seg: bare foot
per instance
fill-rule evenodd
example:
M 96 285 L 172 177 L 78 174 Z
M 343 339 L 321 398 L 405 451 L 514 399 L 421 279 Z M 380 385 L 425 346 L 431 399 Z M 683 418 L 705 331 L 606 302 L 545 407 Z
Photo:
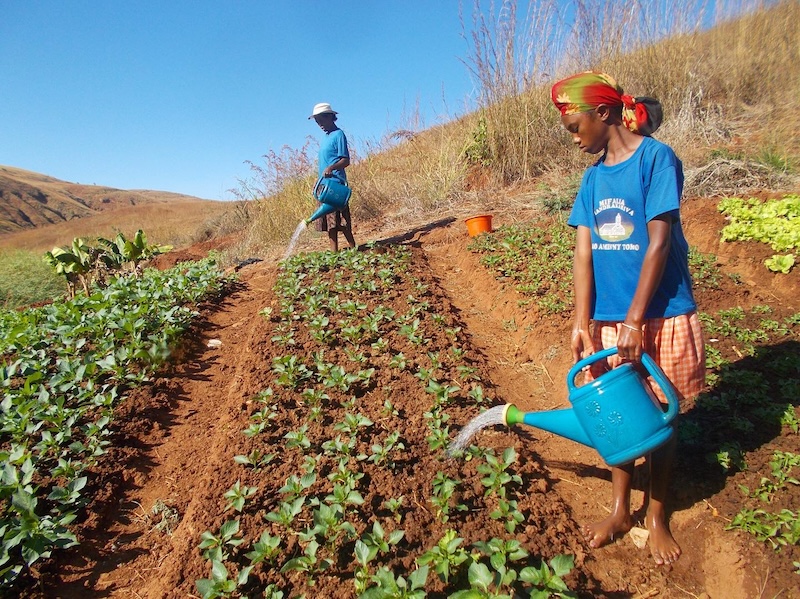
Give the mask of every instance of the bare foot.
M 598 548 L 606 545 L 621 537 L 629 531 L 633 525 L 630 515 L 618 516 L 613 514 L 600 522 L 587 525 L 581 528 L 585 539 L 591 548 Z
M 671 564 L 677 561 L 681 554 L 681 549 L 673 537 L 665 520 L 654 516 L 648 515 L 646 518 L 646 525 L 649 532 L 649 541 L 652 557 L 657 565 Z

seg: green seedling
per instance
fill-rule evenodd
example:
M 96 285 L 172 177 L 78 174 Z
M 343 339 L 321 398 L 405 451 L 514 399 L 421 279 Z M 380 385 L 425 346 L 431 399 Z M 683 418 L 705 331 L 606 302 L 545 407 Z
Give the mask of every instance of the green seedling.
M 237 480 L 231 488 L 222 495 L 228 501 L 225 507 L 225 511 L 232 509 L 238 512 L 241 512 L 247 499 L 251 498 L 258 491 L 257 487 L 249 487 L 245 485 L 242 485 L 240 480 Z
M 378 466 L 386 464 L 389 469 L 394 469 L 394 462 L 389 455 L 393 452 L 405 450 L 405 445 L 399 441 L 400 434 L 397 430 L 388 435 L 383 444 L 373 444 L 371 447 L 371 453 L 368 457 L 365 453 L 358 456 L 358 460 L 366 460 Z
M 356 531 L 352 524 L 345 520 L 345 513 L 343 507 L 337 504 L 330 505 L 320 504 L 313 512 L 313 526 L 300 534 L 299 538 L 301 542 L 307 542 L 315 539 L 324 539 L 326 548 L 330 553 L 334 553 L 338 542 L 341 537 L 348 539 L 356 536 Z
M 446 335 L 452 339 L 456 340 L 455 339 L 462 329 L 460 328 L 462 327 L 454 327 L 450 328 L 446 328 L 445 331 Z
M 300 467 L 304 473 L 309 475 L 314 474 L 316 470 L 318 465 L 318 461 L 317 456 L 305 455 L 303 459 L 303 463 Z
M 254 413 L 250 417 L 251 425 L 242 431 L 243 434 L 248 437 L 253 437 L 259 434 L 271 426 L 272 421 L 276 419 L 278 414 L 276 405 L 266 405 Z
M 300 477 L 292 475 L 287 478 L 284 486 L 279 489 L 279 493 L 285 495 L 285 501 L 292 501 L 299 497 L 304 496 L 307 490 L 313 485 L 316 480 L 316 475 L 312 473 L 313 474 L 306 474 Z
M 437 451 L 439 450 L 446 451 L 449 446 L 451 439 L 450 441 L 449 427 L 437 427 L 431 429 L 431 434 L 426 437 L 430 451 Z
M 359 379 L 358 375 L 354 374 L 348 374 L 340 365 L 335 365 L 330 367 L 325 378 L 323 380 L 323 385 L 327 388 L 333 388 L 345 393 L 349 392 L 352 385 L 356 383 Z
M 392 514 L 395 521 L 399 523 L 402 519 L 402 515 L 399 510 L 403 507 L 404 497 L 405 496 L 401 495 L 396 498 L 390 498 L 386 499 L 383 503 L 383 507 L 389 511 Z
M 365 502 L 363 496 L 353 487 L 349 484 L 345 483 L 334 483 L 333 492 L 325 497 L 324 501 L 330 505 L 338 505 L 344 508 L 349 505 L 361 505 Z
M 737 442 L 732 442 L 728 443 L 724 443 L 720 449 L 716 453 L 710 454 L 706 456 L 707 462 L 719 464 L 725 471 L 734 470 L 745 471 L 747 466 L 743 453 Z
M 299 515 L 306 501 L 306 497 L 298 497 L 291 501 L 285 501 L 280 503 L 277 511 L 268 512 L 265 516 L 266 520 L 279 524 L 288 530 L 292 529 L 295 518 Z
M 577 595 L 568 589 L 563 577 L 570 573 L 574 567 L 574 555 L 557 555 L 550 562 L 550 568 L 543 560 L 539 568 L 529 567 L 523 568 L 519 574 L 519 579 L 534 586 L 530 594 L 531 599 L 547 599 L 552 596 L 573 599 L 577 599 Z
M 381 413 L 385 418 L 394 417 L 398 416 L 399 414 L 398 410 L 394 406 L 392 402 L 388 399 L 384 400 L 383 408 Z
M 474 401 L 477 405 L 481 405 L 487 398 L 485 397 L 483 388 L 479 385 L 475 385 L 468 393 L 468 397 Z
M 298 448 L 302 450 L 310 449 L 311 443 L 306 434 L 308 430 L 308 425 L 303 425 L 296 431 L 290 431 L 284 435 L 284 439 L 286 439 L 286 447 L 291 448 Z
M 255 449 L 246 455 L 238 455 L 234 456 L 234 461 L 239 464 L 247 466 L 251 468 L 255 471 L 259 470 L 272 462 L 275 457 L 275 454 L 264 454 L 259 449 Z
M 486 565 L 478 562 L 472 562 L 468 569 L 468 580 L 471 588 L 457 591 L 448 596 L 448 599 L 512 599 L 511 595 L 494 591 L 494 576 Z
M 396 368 L 400 370 L 405 370 L 407 365 L 407 361 L 404 354 L 401 352 L 392 357 L 389 363 L 390 367 Z
M 458 376 L 459 380 L 465 381 L 472 380 L 479 381 L 480 379 L 477 373 L 478 371 L 477 367 L 466 365 L 460 365 L 455 368 L 458 372 Z
M 322 415 L 322 407 L 323 403 L 330 400 L 330 397 L 322 390 L 318 390 L 310 388 L 305 388 L 301 394 L 302 402 L 309 410 L 309 420 L 314 421 L 319 420 Z
M 434 395 L 434 406 L 446 406 L 450 401 L 452 395 L 460 390 L 460 387 L 453 385 L 443 385 L 434 380 L 429 380 L 428 384 L 425 391 Z
M 252 550 L 244 555 L 250 560 L 251 565 L 255 565 L 262 562 L 267 562 L 274 564 L 275 560 L 281 553 L 280 549 L 281 537 L 269 535 L 269 531 L 265 530 L 261 535 L 258 541 L 253 544 Z
M 420 322 L 419 318 L 416 318 L 411 322 L 400 326 L 399 331 L 400 334 L 409 339 L 410 342 L 416 345 L 421 345 L 425 340 L 420 331 Z
M 506 500 L 502 498 L 498 500 L 498 508 L 490 513 L 490 518 L 504 521 L 505 528 L 509 533 L 513 533 L 517 526 L 523 523 L 525 519 L 524 515 L 518 510 L 518 503 L 514 500 Z
M 391 547 L 397 545 L 402 539 L 404 535 L 404 531 L 400 530 L 394 530 L 387 536 L 383 528 L 378 521 L 374 521 L 371 532 L 365 532 L 361 539 L 364 544 L 370 549 L 370 553 L 374 552 L 375 556 L 379 553 L 388 553 Z
M 477 465 L 477 471 L 485 477 L 481 479 L 481 483 L 486 487 L 485 495 L 495 494 L 502 499 L 506 499 L 506 486 L 511 483 L 521 485 L 522 481 L 521 476 L 514 474 L 509 474 L 508 469 L 517 461 L 517 455 L 515 451 L 512 447 L 508 447 L 503 451 L 502 458 L 498 459 L 495 455 L 488 453 L 485 456 L 486 464 Z
M 354 549 L 354 556 L 358 565 L 354 573 L 354 584 L 357 596 L 361 596 L 367 590 L 370 580 L 369 564 L 377 555 L 377 550 L 368 546 L 361 540 L 357 540 Z
M 372 349 L 381 354 L 386 353 L 389 348 L 389 344 L 383 337 L 379 337 L 376 341 L 371 344 Z
M 800 485 L 800 481 L 796 478 L 790 475 L 794 468 L 800 467 L 800 455 L 789 452 L 775 451 L 770 462 L 770 466 L 772 474 L 780 488 L 784 488 L 787 484 Z
M 334 429 L 345 433 L 352 436 L 357 436 L 359 429 L 369 427 L 373 425 L 372 421 L 364 415 L 347 412 L 343 421 L 334 425 Z
M 431 368 L 431 369 L 420 367 L 414 376 L 419 379 L 424 383 L 428 383 L 429 381 L 433 380 L 434 372 L 435 369 Z
M 427 595 L 424 589 L 429 571 L 427 567 L 418 568 L 406 579 L 399 575 L 395 577 L 392 571 L 385 567 L 381 567 L 371 579 L 376 585 L 368 589 L 358 599 L 424 599 Z
M 341 337 L 352 345 L 356 347 L 360 344 L 363 337 L 364 336 L 362 330 L 360 323 L 359 325 L 352 325 L 344 327 L 340 330 Z
M 358 399 L 355 395 L 351 395 L 350 397 L 339 402 L 339 404 L 343 409 L 347 411 L 351 411 L 355 409 L 358 403 Z
M 320 545 L 315 541 L 310 541 L 305 548 L 303 555 L 288 560 L 280 570 L 281 573 L 292 571 L 301 572 L 307 574 L 306 584 L 313 587 L 316 583 L 315 575 L 326 570 L 333 564 L 329 558 L 319 559 L 317 555 Z
M 375 368 L 370 368 L 364 369 L 358 371 L 357 375 L 357 380 L 361 383 L 361 387 L 365 389 L 369 387 L 371 379 L 375 372 Z
M 774 515 L 762 509 L 751 509 L 745 508 L 735 515 L 732 521 L 726 528 L 727 530 L 740 529 L 753 535 L 761 542 L 768 542 L 776 550 L 785 545 L 795 545 L 800 543 L 800 521 L 793 511 L 785 509 Z
M 355 437 L 349 437 L 346 442 L 339 434 L 335 439 L 329 440 L 322 443 L 322 448 L 326 456 L 327 455 L 334 456 L 339 455 L 350 456 L 356 445 L 356 441 Z
M 456 489 L 461 482 L 460 480 L 450 478 L 439 470 L 432 482 L 432 496 L 429 500 L 436 509 L 436 518 L 443 522 L 447 522 L 449 518 L 449 513 L 451 509 L 451 500 Z M 458 504 L 452 507 L 459 511 L 464 511 L 468 508 L 462 504 Z
M 485 555 L 489 557 L 490 563 L 496 574 L 493 578 L 493 583 L 496 588 L 510 588 L 517 579 L 517 571 L 510 566 L 510 562 L 519 561 L 528 557 L 528 553 L 517 540 L 504 540 L 493 537 L 490 541 L 486 542 L 481 541 L 474 543 L 474 546 Z
M 226 550 L 226 547 L 235 548 L 245 541 L 240 538 L 236 538 L 240 525 L 239 520 L 234 520 L 223 523 L 217 536 L 207 530 L 201 534 L 201 542 L 198 548 L 202 550 L 203 558 L 213 561 L 223 562 L 228 559 L 229 555 Z
M 800 419 L 798 419 L 796 411 L 792 404 L 787 404 L 786 408 L 780 418 L 781 425 L 789 427 L 792 432 L 796 434 L 800 433 Z
M 272 371 L 277 375 L 276 382 L 281 386 L 292 389 L 296 389 L 307 379 L 311 377 L 311 371 L 294 355 L 278 357 L 273 359 Z
M 432 564 L 434 570 L 445 583 L 448 583 L 451 575 L 455 573 L 461 565 L 471 559 L 470 554 L 461 545 L 465 539 L 458 537 L 455 530 L 449 529 L 445 533 L 435 546 L 425 552 L 416 560 L 419 565 L 424 566 Z
M 211 578 L 207 579 L 199 579 L 195 581 L 197 589 L 203 599 L 212 599 L 220 597 L 230 597 L 236 591 L 237 587 L 244 586 L 248 580 L 252 566 L 248 566 L 241 569 L 235 579 L 229 578 L 229 574 L 224 564 L 220 561 L 212 560 Z
M 336 338 L 335 332 L 331 329 L 327 328 L 330 322 L 327 316 L 321 315 L 315 315 L 309 322 L 309 333 L 314 340 L 321 345 L 332 345 Z

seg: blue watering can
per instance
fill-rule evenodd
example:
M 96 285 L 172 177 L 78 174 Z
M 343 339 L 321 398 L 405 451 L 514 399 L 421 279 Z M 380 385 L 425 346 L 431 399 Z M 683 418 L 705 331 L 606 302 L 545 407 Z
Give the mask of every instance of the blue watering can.
M 342 183 L 335 177 L 320 177 L 317 181 L 313 189 L 312 195 L 321 204 L 312 215 L 305 220 L 307 225 L 319 218 L 330 213 L 343 208 L 347 205 L 351 195 L 351 189 Z
M 580 371 L 595 362 L 618 353 L 615 346 L 582 359 L 572 367 L 567 376 L 567 382 L 572 408 L 549 411 L 524 413 L 510 403 L 504 407 L 503 421 L 507 424 L 525 424 L 554 433 L 595 449 L 609 466 L 618 466 L 632 461 L 651 452 L 667 442 L 673 434 L 671 423 L 679 411 L 678 397 L 670 381 L 648 354 L 642 354 L 642 364 L 668 398 L 668 410 L 664 412 L 660 403 L 633 364 L 627 362 L 578 388 L 573 381 Z

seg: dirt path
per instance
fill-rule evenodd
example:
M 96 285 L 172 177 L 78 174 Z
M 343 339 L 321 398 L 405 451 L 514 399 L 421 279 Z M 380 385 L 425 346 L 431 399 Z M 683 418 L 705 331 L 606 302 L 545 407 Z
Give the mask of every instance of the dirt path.
M 267 323 L 257 314 L 271 298 L 277 269 L 266 261 L 243 268 L 239 286 L 216 305 L 208 306 L 172 371 L 132 394 L 115 415 L 120 426 L 106 470 L 100 473 L 78 551 L 67 552 L 49 566 L 35 595 L 41 597 L 108 597 L 153 599 L 174 596 L 175 589 L 188 587 L 208 573 L 197 566 L 197 542 L 208 522 L 224 509 L 219 482 L 231 469 L 231 446 L 241 435 L 242 415 L 251 409 L 246 399 L 268 384 L 263 365 L 270 341 Z M 400 242 L 421 248 L 433 276 L 448 299 L 476 351 L 482 355 L 498 398 L 530 411 L 566 406 L 565 375 L 572 361 L 565 343 L 570 325 L 562 319 L 540 320 L 519 304 L 517 292 L 496 281 L 467 248 L 468 240 L 461 221 L 453 219 L 399 234 Z M 583 566 L 592 579 L 599 581 L 606 597 L 693 597 L 742 599 L 761 595 L 770 571 L 745 536 L 727 532 L 709 500 L 684 502 L 672 517 L 672 530 L 684 549 L 683 558 L 672 568 L 656 568 L 646 548 L 638 549 L 630 537 L 588 555 Z M 608 471 L 594 451 L 549 433 L 530 429 L 516 431 L 523 440 L 522 448 L 543 459 L 549 483 L 570 520 L 580 524 L 604 518 L 610 494 Z M 644 476 L 639 467 L 633 507 L 642 505 Z M 219 340 L 219 347 L 209 347 L 210 340 Z
M 275 269 L 262 268 L 216 306 L 208 306 L 172 372 L 130 395 L 116 415 L 121 426 L 111 460 L 123 461 L 122 482 L 106 478 L 106 489 L 101 489 L 93 505 L 107 507 L 102 516 L 95 511 L 78 554 L 70 554 L 71 560 L 62 565 L 57 587 L 45 589 L 45 597 L 86 597 L 88 592 L 97 597 L 164 597 L 180 583 L 184 565 L 195 552 L 199 536 L 198 524 L 207 519 L 207 511 L 219 508 L 220 494 L 213 481 L 220 471 L 230 467 L 230 456 L 225 445 L 241 432 L 233 423 L 244 408 L 242 398 L 254 394 L 251 373 L 260 356 L 252 354 L 264 341 L 263 320 L 256 316 L 274 283 Z

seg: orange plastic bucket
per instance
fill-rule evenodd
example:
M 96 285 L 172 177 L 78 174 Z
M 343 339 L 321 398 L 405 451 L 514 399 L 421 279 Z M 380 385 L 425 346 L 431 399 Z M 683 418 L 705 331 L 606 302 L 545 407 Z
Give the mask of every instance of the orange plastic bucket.
M 480 215 L 472 217 L 466 219 L 465 222 L 469 236 L 474 237 L 482 233 L 488 232 L 492 232 L 492 215 Z

